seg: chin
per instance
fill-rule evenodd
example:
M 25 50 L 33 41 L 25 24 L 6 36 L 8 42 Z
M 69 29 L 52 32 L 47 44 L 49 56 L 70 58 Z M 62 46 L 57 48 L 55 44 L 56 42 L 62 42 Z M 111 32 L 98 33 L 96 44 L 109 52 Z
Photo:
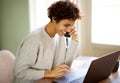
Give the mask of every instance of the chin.
M 62 33 L 58 33 L 59 36 L 64 36 L 64 34 Z

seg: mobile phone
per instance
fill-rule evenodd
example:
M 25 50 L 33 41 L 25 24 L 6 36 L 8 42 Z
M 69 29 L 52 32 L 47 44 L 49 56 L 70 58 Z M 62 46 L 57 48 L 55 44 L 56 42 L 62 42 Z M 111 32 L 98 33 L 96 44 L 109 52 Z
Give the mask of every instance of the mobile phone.
M 69 32 L 67 32 L 63 35 L 66 37 L 70 37 Z
M 64 34 L 65 40 L 65 44 L 66 48 L 68 48 L 70 43 L 70 36 L 69 32 L 67 32 Z

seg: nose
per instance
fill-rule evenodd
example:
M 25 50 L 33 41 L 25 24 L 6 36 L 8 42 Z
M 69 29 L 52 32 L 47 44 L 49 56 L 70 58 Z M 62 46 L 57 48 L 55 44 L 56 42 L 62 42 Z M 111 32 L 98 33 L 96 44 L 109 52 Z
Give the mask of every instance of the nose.
M 71 32 L 73 30 L 74 26 L 70 26 L 72 27 L 67 27 L 66 30 L 66 32 Z
M 72 30 L 70 29 L 66 29 L 66 32 L 70 32 Z

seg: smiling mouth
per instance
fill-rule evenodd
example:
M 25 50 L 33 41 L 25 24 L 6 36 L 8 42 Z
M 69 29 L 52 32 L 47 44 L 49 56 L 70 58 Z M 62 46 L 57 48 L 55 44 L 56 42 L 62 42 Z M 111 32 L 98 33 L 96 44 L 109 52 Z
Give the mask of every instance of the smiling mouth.
M 59 33 L 62 37 L 65 33 L 65 31 L 60 31 Z

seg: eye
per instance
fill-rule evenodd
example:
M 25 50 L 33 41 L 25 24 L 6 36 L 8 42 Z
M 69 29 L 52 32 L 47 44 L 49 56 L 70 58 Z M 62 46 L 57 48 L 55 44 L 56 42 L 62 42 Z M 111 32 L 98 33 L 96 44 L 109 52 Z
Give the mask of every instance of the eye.
M 68 27 L 68 25 L 63 25 L 66 27 Z
M 66 24 L 63 26 L 68 27 L 71 25 Z

